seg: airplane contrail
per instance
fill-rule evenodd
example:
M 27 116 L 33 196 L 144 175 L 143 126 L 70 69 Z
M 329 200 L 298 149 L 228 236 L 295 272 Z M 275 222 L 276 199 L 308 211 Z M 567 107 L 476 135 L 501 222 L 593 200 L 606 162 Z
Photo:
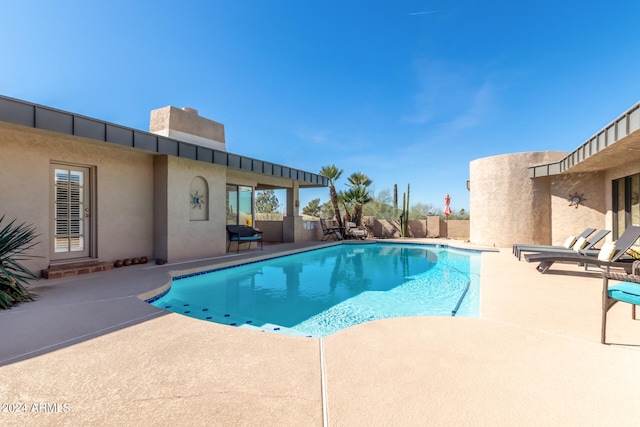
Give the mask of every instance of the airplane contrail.
M 439 11 L 422 11 L 418 12 L 414 12 L 408 14 L 410 15 L 417 15 L 430 14 L 438 12 Z

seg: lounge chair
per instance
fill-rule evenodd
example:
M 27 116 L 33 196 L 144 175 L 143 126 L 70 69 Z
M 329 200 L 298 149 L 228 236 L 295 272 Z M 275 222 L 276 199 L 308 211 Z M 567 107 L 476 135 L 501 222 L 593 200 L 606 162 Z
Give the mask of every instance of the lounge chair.
M 525 255 L 526 262 L 540 262 L 536 268 L 539 272 L 544 273 L 556 262 L 577 262 L 586 266 L 590 264 L 608 268 L 613 267 L 621 267 L 628 271 L 631 269 L 631 263 L 634 259 L 625 255 L 629 249 L 633 246 L 640 237 L 640 226 L 629 226 L 615 243 L 605 243 L 600 251 L 581 251 L 572 253 L 552 252 Z
M 521 252 L 524 251 L 530 252 L 534 250 L 561 249 L 571 249 L 577 240 L 581 237 L 586 239 L 590 235 L 597 230 L 594 228 L 586 228 L 581 234 L 576 237 L 570 235 L 564 246 L 544 245 L 518 244 L 514 244 L 512 251 L 515 256 L 520 260 L 521 258 Z
M 640 305 L 640 261 L 635 261 L 632 267 L 631 274 L 612 273 L 608 272 L 603 274 L 602 314 L 601 341 L 604 344 L 606 340 L 606 329 L 607 313 L 612 306 L 619 302 L 624 302 L 632 305 L 632 319 L 636 321 L 636 305 Z M 622 282 L 609 287 L 609 279 L 618 280 Z
M 328 240 L 329 237 L 333 238 L 333 240 L 343 240 L 343 238 L 342 234 L 339 229 L 340 228 L 334 227 L 328 227 L 325 219 L 320 219 L 320 222 L 323 233 L 322 241 Z
M 345 235 L 349 236 L 355 239 L 364 239 L 367 237 L 368 233 L 367 229 L 360 228 L 353 222 L 346 222 L 345 233 Z
M 570 253 L 580 251 L 580 250 L 585 251 L 593 250 L 594 246 L 604 238 L 611 231 L 604 229 L 593 234 L 586 238 L 581 236 L 574 241 L 572 245 L 568 245 L 572 241 L 567 240 L 567 246 L 544 246 L 540 245 L 522 246 L 518 247 L 515 254 L 520 261 L 522 253 L 528 253 L 532 252 L 537 253 L 555 252 L 560 253 Z

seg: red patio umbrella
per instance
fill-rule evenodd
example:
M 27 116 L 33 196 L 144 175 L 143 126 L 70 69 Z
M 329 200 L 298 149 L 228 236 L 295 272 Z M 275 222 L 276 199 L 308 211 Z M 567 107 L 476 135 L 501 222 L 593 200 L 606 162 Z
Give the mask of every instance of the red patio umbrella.
M 445 203 L 444 216 L 448 218 L 452 213 L 452 211 L 450 207 L 450 203 L 451 199 L 448 193 L 447 193 L 444 198 Z
M 448 225 L 447 220 L 450 215 L 451 215 L 452 211 L 450 207 L 450 201 L 451 199 L 448 193 L 447 193 L 444 198 L 445 204 L 444 214 L 446 218 L 445 220 L 446 232 L 446 237 L 448 240 Z

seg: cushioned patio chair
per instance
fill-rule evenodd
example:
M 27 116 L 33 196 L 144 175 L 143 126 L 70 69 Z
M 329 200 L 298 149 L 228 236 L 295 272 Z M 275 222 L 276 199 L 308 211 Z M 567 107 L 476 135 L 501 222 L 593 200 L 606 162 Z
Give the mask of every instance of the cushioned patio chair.
M 602 313 L 601 339 L 601 343 L 606 344 L 606 331 L 607 313 L 612 306 L 619 302 L 623 302 L 631 304 L 632 308 L 632 319 L 636 321 L 636 305 L 640 305 L 640 261 L 635 261 L 632 266 L 631 275 L 611 272 L 603 273 Z M 621 281 L 620 283 L 609 286 L 609 279 Z
M 640 226 L 629 226 L 615 243 L 605 243 L 599 251 L 582 251 L 571 253 L 554 252 L 531 254 L 524 255 L 527 262 L 540 262 L 536 268 L 539 272 L 544 273 L 556 262 L 575 262 L 586 266 L 591 265 L 597 265 L 601 267 L 606 267 L 607 271 L 612 267 L 620 267 L 630 271 L 634 259 L 625 253 L 635 244 L 640 237 Z
M 522 251 L 530 252 L 534 250 L 559 249 L 559 250 L 566 249 L 571 249 L 577 240 L 581 237 L 585 239 L 590 235 L 597 229 L 593 228 L 586 228 L 580 235 L 576 236 L 569 236 L 564 245 L 563 246 L 551 245 L 543 245 L 521 244 L 514 244 L 512 250 L 513 254 L 520 260 Z
M 585 238 L 586 237 L 581 236 L 576 239 L 571 240 L 571 238 L 567 239 L 564 246 L 543 246 L 541 245 L 521 246 L 516 249 L 517 253 L 515 254 L 520 261 L 522 253 L 544 253 L 548 252 L 569 253 L 576 252 L 581 250 L 586 251 L 593 250 L 594 246 L 600 242 L 611 231 L 603 229 Z
M 346 222 L 345 233 L 346 236 L 349 236 L 355 239 L 364 239 L 368 236 L 368 232 L 366 229 L 358 227 L 354 222 Z
M 328 240 L 329 238 L 333 238 L 333 240 L 343 240 L 343 238 L 342 233 L 341 233 L 339 228 L 335 227 L 328 227 L 325 219 L 320 219 L 320 222 L 323 233 L 322 241 Z

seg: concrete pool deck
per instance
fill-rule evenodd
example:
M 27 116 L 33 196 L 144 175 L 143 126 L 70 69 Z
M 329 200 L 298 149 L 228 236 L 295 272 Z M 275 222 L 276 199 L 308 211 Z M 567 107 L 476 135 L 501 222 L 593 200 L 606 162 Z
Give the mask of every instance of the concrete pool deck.
M 608 345 L 599 344 L 602 281 L 596 269 L 586 270 L 568 264 L 556 266 L 543 276 L 531 265 L 512 256 L 510 248 L 482 254 L 481 319 L 430 317 L 390 319 L 362 324 L 322 339 L 286 336 L 208 323 L 159 310 L 136 298 L 168 282 L 169 272 L 211 265 L 297 248 L 302 245 L 276 245 L 219 258 L 159 266 L 152 264 L 133 266 L 91 275 L 36 282 L 37 300 L 0 313 L 0 424 L 4 426 L 45 425 L 289 425 L 293 426 L 382 425 L 631 425 L 638 422 L 640 403 L 640 321 L 631 320 L 629 304 L 619 304 L 609 311 Z M 450 240 L 416 239 L 425 243 L 463 244 Z

